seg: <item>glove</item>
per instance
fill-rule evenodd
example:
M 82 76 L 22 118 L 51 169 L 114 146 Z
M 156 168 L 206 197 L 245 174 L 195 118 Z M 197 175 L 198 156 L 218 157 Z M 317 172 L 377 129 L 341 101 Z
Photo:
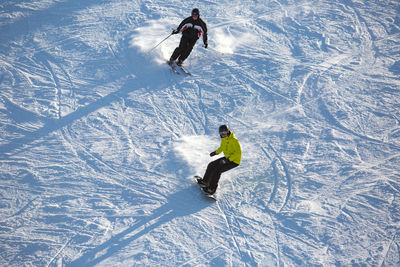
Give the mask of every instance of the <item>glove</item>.
M 214 151 L 210 153 L 210 157 L 217 155 L 218 154 Z
M 206 43 L 208 42 L 204 43 L 204 48 L 207 48 L 208 47 L 208 43 Z
M 180 31 L 176 29 L 172 31 L 172 34 L 178 34 L 179 32 Z

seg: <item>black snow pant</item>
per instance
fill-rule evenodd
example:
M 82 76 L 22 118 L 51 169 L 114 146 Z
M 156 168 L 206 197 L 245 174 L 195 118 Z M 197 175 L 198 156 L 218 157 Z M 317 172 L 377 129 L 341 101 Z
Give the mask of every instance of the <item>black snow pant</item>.
M 173 61 L 177 60 L 178 58 L 178 61 L 183 62 L 190 54 L 197 40 L 198 39 L 188 38 L 184 36 L 183 35 L 180 41 L 179 47 L 176 48 L 171 56 L 170 60 Z
M 217 189 L 219 180 L 222 173 L 232 169 L 240 165 L 230 161 L 224 157 L 223 157 L 209 163 L 203 178 L 204 183 L 209 186 L 211 190 L 215 191 Z

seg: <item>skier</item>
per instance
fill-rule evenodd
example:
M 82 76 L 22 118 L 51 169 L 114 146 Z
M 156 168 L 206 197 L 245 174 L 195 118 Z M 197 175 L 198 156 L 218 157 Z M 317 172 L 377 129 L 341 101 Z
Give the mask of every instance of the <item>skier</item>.
M 199 9 L 195 8 L 192 11 L 191 16 L 183 20 L 179 25 L 177 29 L 172 31 L 172 34 L 176 34 L 182 31 L 182 36 L 178 47 L 174 51 L 170 58 L 168 63 L 171 64 L 178 59 L 177 65 L 181 66 L 184 60 L 188 57 L 192 50 L 197 40 L 203 35 L 203 39 L 204 47 L 207 48 L 208 44 L 207 30 L 206 23 L 200 18 L 200 14 Z
M 204 185 L 203 191 L 211 195 L 213 195 L 217 189 L 219 180 L 222 173 L 232 169 L 240 165 L 241 161 L 241 148 L 239 142 L 236 138 L 233 132 L 232 133 L 226 125 L 221 125 L 219 128 L 219 132 L 221 139 L 220 147 L 217 150 L 210 153 L 211 157 L 223 152 L 225 156 L 209 163 L 207 167 L 206 171 L 202 179 L 198 177 L 197 181 L 199 184 Z

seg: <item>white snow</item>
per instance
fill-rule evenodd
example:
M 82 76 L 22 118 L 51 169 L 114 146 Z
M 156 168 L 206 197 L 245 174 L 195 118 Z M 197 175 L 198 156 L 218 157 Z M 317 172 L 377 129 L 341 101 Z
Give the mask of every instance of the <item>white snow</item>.
M 400 266 L 400 31 L 399 2 L 395 0 L 379 1 L 258 1 L 254 0 L 222 1 L 55 0 L 9 1 L 0 2 L 0 266 Z M 242 166 L 222 175 L 215 202 L 203 196 L 192 177 L 203 174 L 210 160 L 209 153 L 219 146 L 217 129 L 220 124 L 228 124 L 241 143 L 243 155 Z M 194 8 L 198 7 L 209 29 L 209 49 L 203 48 L 201 38 L 184 64 L 194 76 L 174 75 L 165 63 L 179 42 L 180 35 L 172 35 L 154 49 Z

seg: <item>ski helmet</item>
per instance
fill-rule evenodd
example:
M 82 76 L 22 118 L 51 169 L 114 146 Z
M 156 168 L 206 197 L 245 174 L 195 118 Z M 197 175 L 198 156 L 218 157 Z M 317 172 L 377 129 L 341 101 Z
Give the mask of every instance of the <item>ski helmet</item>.
M 229 135 L 230 131 L 227 125 L 221 125 L 219 128 L 219 133 L 221 137 Z
M 200 13 L 198 8 L 195 8 L 193 9 L 191 14 L 194 15 L 200 16 Z

